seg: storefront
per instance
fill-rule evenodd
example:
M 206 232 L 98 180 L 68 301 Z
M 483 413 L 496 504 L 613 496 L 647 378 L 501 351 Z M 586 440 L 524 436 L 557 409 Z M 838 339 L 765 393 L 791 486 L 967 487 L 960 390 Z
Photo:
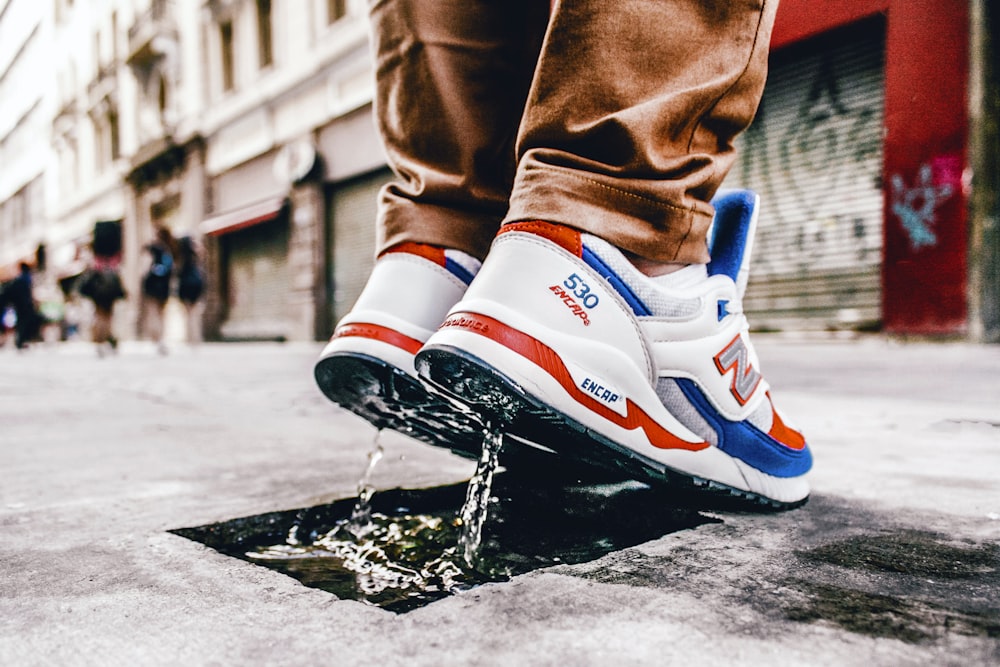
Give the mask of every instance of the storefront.
M 330 304 L 329 321 L 335 322 L 346 315 L 357 299 L 366 282 L 374 262 L 375 244 L 375 224 L 377 213 L 378 192 L 392 177 L 392 173 L 388 168 L 383 168 L 328 187 L 328 217 L 327 226 L 329 238 L 327 264 L 329 268 L 328 279 L 333 297 Z
M 836 3 L 782 0 L 772 37 L 771 70 L 759 117 L 740 142 L 743 153 L 726 184 L 750 187 L 762 193 L 763 206 L 747 305 L 757 326 L 781 328 L 878 328 L 892 334 L 984 336 L 986 296 L 989 260 L 999 249 L 987 232 L 992 219 L 988 204 L 996 179 L 976 164 L 976 155 L 989 154 L 988 124 L 973 122 L 976 116 L 990 112 L 989 102 L 971 98 L 970 82 L 995 90 L 996 80 L 989 67 L 993 47 L 980 37 L 990 34 L 979 0 L 848 0 Z M 970 238 L 981 244 L 970 256 Z
M 738 141 L 738 158 L 724 186 L 751 188 L 762 197 L 750 280 L 745 305 L 755 327 L 763 329 L 824 329 L 877 327 L 881 320 L 881 282 L 883 230 L 882 179 L 882 139 L 884 92 L 884 21 L 875 19 L 817 36 L 779 50 L 772 55 L 767 86 L 755 122 Z
M 287 307 L 290 286 L 289 251 L 290 230 L 287 200 L 278 195 L 206 219 L 200 229 L 207 237 L 206 246 L 214 249 L 216 271 L 211 274 L 215 277 L 217 295 L 221 305 L 217 310 L 219 319 L 218 332 L 223 339 L 236 340 L 268 339 L 283 340 L 289 336 Z

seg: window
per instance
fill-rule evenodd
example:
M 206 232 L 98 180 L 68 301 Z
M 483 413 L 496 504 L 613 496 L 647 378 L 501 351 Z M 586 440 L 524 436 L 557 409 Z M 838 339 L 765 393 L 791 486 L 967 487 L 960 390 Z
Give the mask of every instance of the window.
M 117 11 L 113 11 L 111 15 L 111 32 L 110 36 L 111 44 L 111 58 L 113 63 L 117 63 L 118 59 L 118 18 Z
M 105 167 L 108 163 L 107 144 L 107 140 L 105 128 L 103 124 L 99 119 L 94 119 L 93 124 L 95 150 L 94 154 L 96 166 L 96 173 L 100 174 L 104 172 Z
M 229 91 L 233 89 L 235 76 L 234 67 L 234 60 L 233 25 L 230 19 L 219 24 L 219 28 L 221 51 L 221 63 L 222 85 L 223 91 Z
M 269 66 L 273 63 L 272 9 L 272 5 L 271 0 L 257 0 L 257 19 L 259 46 L 259 65 L 262 69 Z
M 347 15 L 347 0 L 327 0 L 327 20 L 328 24 L 331 24 Z
M 116 110 L 111 110 L 108 115 L 108 121 L 111 159 L 116 160 L 121 157 L 120 146 L 120 135 L 118 114 Z
M 159 79 L 157 95 L 157 104 L 160 118 L 162 119 L 168 108 L 169 100 L 168 83 L 167 85 L 166 77 L 161 75 Z

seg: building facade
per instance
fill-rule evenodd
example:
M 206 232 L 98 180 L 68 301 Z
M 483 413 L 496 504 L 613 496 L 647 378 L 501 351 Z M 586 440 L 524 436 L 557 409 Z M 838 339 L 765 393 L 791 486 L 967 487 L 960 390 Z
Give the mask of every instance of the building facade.
M 96 221 L 120 221 L 123 242 L 122 267 L 131 298 L 118 312 L 120 332 L 144 336 L 137 286 L 148 261 L 143 250 L 158 225 L 198 239 L 204 250 L 209 284 L 203 321 L 210 339 L 322 340 L 357 298 L 373 261 L 376 192 L 390 177 L 371 115 L 373 80 L 365 0 L 305 0 L 288 4 L 259 0 L 0 0 L 0 93 L 0 116 L 0 269 L 8 270 L 24 258 L 40 266 L 44 279 L 68 287 L 79 270 Z M 740 156 L 725 185 L 756 189 L 763 204 L 746 306 L 755 325 L 764 329 L 847 329 L 1000 341 L 1000 219 L 998 153 L 997 12 L 987 0 L 846 0 L 819 6 L 806 0 L 783 0 L 774 30 L 769 81 L 755 123 L 739 140 Z M 167 336 L 182 336 L 177 307 Z
M 998 12 L 987 0 L 932 2 L 924 0 L 850 0 L 820 4 L 800 0 L 782 0 L 772 40 L 771 71 L 755 124 L 740 139 L 741 155 L 726 184 L 751 187 L 762 193 L 763 207 L 747 306 L 753 322 L 764 328 L 867 329 L 897 334 L 958 337 L 1000 342 L 1000 243 L 998 239 L 998 120 L 1000 100 L 996 67 Z
M 51 78 L 42 78 L 36 74 L 49 70 L 48 50 L 52 42 L 52 8 L 49 3 L 40 3 L 29 0 L 0 0 L 0 130 L 0 280 L 7 280 L 15 276 L 20 262 L 43 267 L 48 263 L 49 248 L 47 242 L 46 206 L 49 195 L 49 151 L 45 149 L 53 113 L 54 95 Z

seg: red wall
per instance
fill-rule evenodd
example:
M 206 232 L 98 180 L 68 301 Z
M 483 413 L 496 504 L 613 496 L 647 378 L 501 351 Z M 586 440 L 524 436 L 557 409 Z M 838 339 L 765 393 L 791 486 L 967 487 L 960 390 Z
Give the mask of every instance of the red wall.
M 928 335 L 965 333 L 967 322 L 966 282 L 967 276 L 967 195 L 962 186 L 967 162 L 968 0 L 839 0 L 833 3 L 810 0 L 781 0 L 772 40 L 772 50 L 882 12 L 886 16 L 884 184 L 883 327 L 889 333 Z

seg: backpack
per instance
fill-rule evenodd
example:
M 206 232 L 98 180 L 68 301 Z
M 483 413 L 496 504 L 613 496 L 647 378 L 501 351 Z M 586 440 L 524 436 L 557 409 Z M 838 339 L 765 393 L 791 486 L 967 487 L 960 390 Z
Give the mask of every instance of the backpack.
M 192 263 L 183 266 L 179 274 L 178 291 L 178 296 L 183 302 L 190 303 L 196 302 L 201 296 L 204 290 L 204 278 L 200 269 Z
M 159 301 L 166 301 L 169 295 L 171 274 L 173 269 L 173 259 L 169 251 L 162 248 L 153 247 L 151 250 L 153 254 L 153 261 L 143 280 L 143 293 Z

